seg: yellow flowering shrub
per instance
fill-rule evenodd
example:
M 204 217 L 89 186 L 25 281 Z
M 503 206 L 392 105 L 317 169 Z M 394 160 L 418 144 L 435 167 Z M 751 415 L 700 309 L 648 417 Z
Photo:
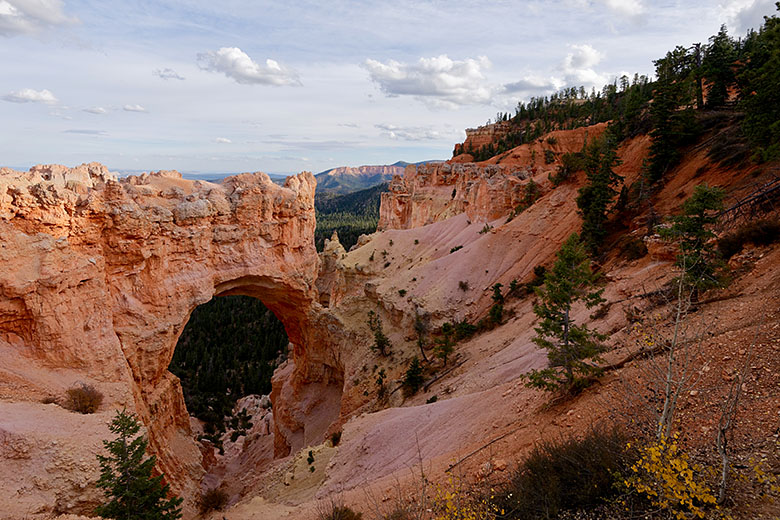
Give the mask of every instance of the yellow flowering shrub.
M 482 497 L 477 496 L 472 493 L 473 488 L 465 483 L 460 479 L 451 475 L 444 485 L 436 485 L 434 493 L 435 520 L 492 520 L 503 514 L 491 501 L 494 496 Z
M 704 518 L 708 507 L 716 507 L 717 499 L 708 485 L 701 480 L 702 468 L 690 462 L 688 456 L 678 445 L 676 435 L 668 439 L 663 437 L 648 446 L 638 448 L 640 457 L 631 467 L 631 475 L 623 482 L 627 487 L 645 496 L 657 508 L 668 511 L 677 519 L 696 518 Z

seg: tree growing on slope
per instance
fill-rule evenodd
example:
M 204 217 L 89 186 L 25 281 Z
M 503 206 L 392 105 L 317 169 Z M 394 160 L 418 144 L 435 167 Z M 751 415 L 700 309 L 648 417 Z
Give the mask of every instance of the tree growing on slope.
M 592 141 L 585 150 L 585 169 L 588 183 L 580 189 L 576 201 L 583 220 L 581 238 L 591 252 L 597 251 L 607 234 L 606 225 L 608 208 L 618 193 L 615 188 L 623 179 L 614 172 L 613 168 L 621 163 L 616 152 L 616 145 L 608 138 Z
M 711 239 L 716 236 L 708 227 L 717 222 L 717 214 L 723 207 L 724 191 L 720 188 L 701 184 L 696 187 L 692 195 L 683 204 L 683 213 L 672 218 L 672 226 L 663 232 L 665 237 L 678 240 L 680 249 L 676 261 L 677 267 L 681 269 L 683 282 L 694 289 L 694 299 L 700 291 L 722 285 L 720 270 L 722 263 L 717 257 Z
M 541 319 L 535 330 L 537 334 L 533 341 L 548 352 L 549 367 L 541 370 L 534 370 L 527 375 L 527 385 L 551 391 L 557 390 L 574 391 L 589 377 L 598 374 L 601 369 L 587 360 L 598 361 L 598 356 L 603 350 L 601 343 L 606 337 L 589 329 L 584 325 L 576 325 L 570 315 L 572 304 L 581 300 L 589 309 L 605 300 L 601 297 L 602 290 L 595 290 L 596 276 L 592 271 L 587 252 L 576 232 L 566 240 L 558 253 L 558 257 L 552 269 L 546 273 L 543 286 L 535 290 L 540 302 L 534 306 L 534 312 Z
M 103 517 L 121 520 L 173 520 L 181 518 L 181 507 L 182 499 L 174 496 L 169 498 L 169 485 L 162 483 L 163 475 L 151 476 L 157 459 L 153 456 L 145 458 L 145 453 L 148 442 L 145 436 L 139 434 L 140 424 L 134 415 L 123 410 L 117 412 L 108 429 L 118 436 L 114 441 L 102 441 L 109 455 L 97 455 L 101 468 L 101 476 L 97 483 L 98 487 L 104 489 L 109 501 L 95 509 L 95 513 Z

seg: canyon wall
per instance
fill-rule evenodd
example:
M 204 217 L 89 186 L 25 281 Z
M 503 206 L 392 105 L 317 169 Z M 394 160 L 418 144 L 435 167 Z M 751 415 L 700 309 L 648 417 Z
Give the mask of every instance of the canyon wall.
M 528 179 L 533 178 L 543 191 L 549 189 L 548 176 L 558 168 L 563 154 L 579 152 L 587 140 L 600 137 L 606 128 L 606 122 L 585 128 L 553 131 L 533 142 L 519 146 L 480 163 L 469 162 L 471 155 L 462 155 L 447 162 L 407 166 L 403 176 L 394 176 L 387 192 L 382 194 L 378 229 L 409 229 L 440 221 L 464 212 L 472 222 L 486 222 L 505 216 L 520 203 Z M 493 137 L 506 122 L 466 131 L 479 133 L 468 134 L 470 139 Z
M 408 229 L 425 225 L 465 212 L 473 222 L 487 222 L 506 214 L 518 204 L 523 192 L 523 186 L 532 173 L 531 169 L 526 167 L 497 165 L 481 165 L 474 163 L 434 163 L 407 166 L 404 176 L 395 176 L 389 186 L 389 191 L 382 194 L 378 229 Z
M 491 144 L 495 145 L 504 137 L 513 131 L 517 131 L 512 122 L 508 121 L 500 121 L 500 122 L 489 124 L 475 128 L 469 128 L 465 130 L 466 134 L 466 138 L 464 142 L 455 145 L 455 155 L 472 151 L 478 151 L 482 148 Z
M 315 178 L 307 172 L 288 178 L 283 187 L 273 184 L 265 174 L 244 174 L 226 179 L 222 184 L 183 180 L 178 172 L 160 172 L 119 179 L 102 165 L 94 163 L 71 169 L 60 166 L 39 166 L 27 172 L 0 169 L 0 379 L 0 399 L 5 403 L 27 402 L 32 408 L 48 395 L 60 395 L 76 381 L 91 382 L 108 396 L 101 412 L 124 406 L 136 411 L 147 427 L 152 450 L 159 458 L 158 466 L 179 494 L 197 497 L 201 455 L 193 440 L 179 382 L 167 369 L 180 334 L 194 308 L 219 295 L 242 294 L 257 297 L 282 320 L 292 345 L 290 361 L 274 379 L 276 450 L 280 456 L 322 436 L 339 414 L 343 372 L 338 360 L 338 322 L 317 303 L 316 279 L 319 262 L 313 242 Z M 70 435 L 68 423 L 48 425 L 64 439 Z M 0 436 L 14 436 L 15 422 L 0 423 Z M 24 493 L 18 489 L 5 489 L 5 494 Z M 316 423 L 308 424 L 307 415 L 317 416 Z M 319 333 L 325 326 L 331 334 Z

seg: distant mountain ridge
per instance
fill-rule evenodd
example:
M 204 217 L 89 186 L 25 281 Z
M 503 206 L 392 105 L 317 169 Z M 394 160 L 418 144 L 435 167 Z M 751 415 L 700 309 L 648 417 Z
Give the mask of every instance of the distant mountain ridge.
M 317 182 L 317 192 L 347 193 L 371 187 L 391 180 L 393 175 L 402 175 L 406 166 L 397 164 L 391 165 L 367 165 L 356 167 L 343 166 L 324 171 L 315 175 Z
M 402 175 L 406 166 L 413 164 L 419 164 L 438 161 L 424 161 L 417 163 L 410 163 L 403 161 L 398 161 L 390 165 L 367 165 L 356 167 L 342 166 L 326 170 L 315 175 L 317 182 L 317 192 L 347 193 L 365 189 L 391 180 L 393 175 Z

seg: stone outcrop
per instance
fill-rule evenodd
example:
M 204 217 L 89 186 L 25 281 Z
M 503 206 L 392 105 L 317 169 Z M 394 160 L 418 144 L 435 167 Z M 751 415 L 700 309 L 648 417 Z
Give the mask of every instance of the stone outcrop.
M 473 222 L 491 221 L 505 215 L 516 207 L 523 193 L 523 187 L 534 170 L 526 167 L 498 165 L 482 165 L 474 163 L 435 163 L 408 166 L 403 177 L 397 175 L 390 184 L 388 192 L 382 194 L 378 229 L 408 229 L 432 223 L 465 212 Z
M 389 186 L 389 192 L 382 194 L 378 229 L 410 229 L 446 219 L 465 211 L 472 222 L 486 222 L 505 216 L 518 205 L 524 193 L 523 187 L 532 176 L 537 183 L 543 183 L 561 163 L 561 156 L 566 153 L 579 152 L 588 139 L 598 138 L 606 128 L 606 122 L 586 128 L 554 131 L 533 142 L 522 145 L 480 163 L 471 162 L 471 156 L 467 154 L 455 157 L 450 162 L 407 166 L 403 176 L 394 176 Z M 466 131 L 470 138 L 465 142 L 477 149 L 481 138 L 490 139 L 501 134 L 508 121 Z
M 202 473 L 201 455 L 190 435 L 190 426 L 178 379 L 167 370 L 180 333 L 195 307 L 219 295 L 242 294 L 257 297 L 282 320 L 292 344 L 292 355 L 285 370 L 273 380 L 277 454 L 284 454 L 323 434 L 338 416 L 344 372 L 337 359 L 338 323 L 318 306 L 315 283 L 319 263 L 313 240 L 315 178 L 307 172 L 288 178 L 284 186 L 276 186 L 264 173 L 244 174 L 225 179 L 221 185 L 182 179 L 177 172 L 160 172 L 119 179 L 104 167 L 95 163 L 70 169 L 60 166 L 38 166 L 27 172 L 0 169 L 0 355 L 0 397 L 12 401 L 39 400 L 53 389 L 35 377 L 42 370 L 71 379 L 53 387 L 58 391 L 76 379 L 95 383 L 109 398 L 103 408 L 127 405 L 136 410 L 149 430 L 150 445 L 175 490 L 189 497 L 197 497 L 197 482 Z M 54 423 L 51 429 L 68 436 L 67 425 Z M 315 425 L 306 423 L 306 414 L 316 416 Z M 329 334 L 317 333 L 321 326 L 331 329 Z
M 472 151 L 478 151 L 484 147 L 491 144 L 495 145 L 504 137 L 513 131 L 513 124 L 507 120 L 495 123 L 486 125 L 475 128 L 469 128 L 465 130 L 466 134 L 465 142 L 455 145 L 455 155 Z

